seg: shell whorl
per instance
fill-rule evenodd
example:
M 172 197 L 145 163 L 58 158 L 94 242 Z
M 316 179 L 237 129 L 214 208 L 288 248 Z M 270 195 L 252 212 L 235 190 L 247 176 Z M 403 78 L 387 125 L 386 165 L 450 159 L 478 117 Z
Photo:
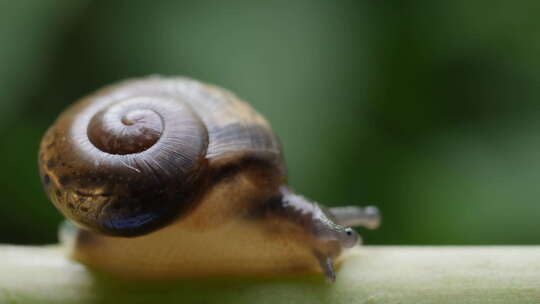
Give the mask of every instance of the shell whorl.
M 59 117 L 58 121 L 47 133 L 42 143 L 42 153 L 40 159 L 41 172 L 47 180 L 45 188 L 53 203 L 71 220 L 83 227 L 112 235 L 133 236 L 155 230 L 191 207 L 198 176 L 203 168 L 208 144 L 208 135 L 205 125 L 186 102 L 170 97 L 146 95 L 134 96 L 119 94 L 102 94 L 98 93 L 87 98 Z
M 145 234 L 161 227 L 178 217 L 187 214 L 194 206 L 210 162 L 239 154 L 260 155 L 278 166 L 282 166 L 280 145 L 266 121 L 249 106 L 227 91 L 188 79 L 151 77 L 142 79 L 130 80 L 102 89 L 80 100 L 63 113 L 45 135 L 41 144 L 39 161 L 44 187 L 50 199 L 63 214 L 81 227 L 110 235 L 133 236 Z
M 161 115 L 154 110 L 145 108 L 138 108 L 142 105 L 136 102 L 137 100 L 132 99 L 114 104 L 95 114 L 88 124 L 87 132 L 88 138 L 92 144 L 100 150 L 106 153 L 123 155 L 143 152 L 152 146 L 160 139 L 163 132 L 163 119 Z

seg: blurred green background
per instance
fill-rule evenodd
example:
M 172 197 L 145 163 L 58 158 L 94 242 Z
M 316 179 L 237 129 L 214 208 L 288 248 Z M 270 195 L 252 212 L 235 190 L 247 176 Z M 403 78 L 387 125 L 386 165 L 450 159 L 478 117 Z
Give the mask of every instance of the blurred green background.
M 0 7 L 0 156 L 2 163 L 0 209 L 0 243 L 54 243 L 60 216 L 42 193 L 36 165 L 38 145 L 42 134 L 64 107 L 86 93 L 120 79 L 151 74 L 185 75 L 226 87 L 248 101 L 270 121 L 283 142 L 293 189 L 325 204 L 376 203 L 384 213 L 384 225 L 377 231 L 362 232 L 368 244 L 539 244 L 540 120 L 540 22 L 538 1 L 460 0 L 446 1 L 338 1 L 316 0 L 284 1 L 145 1 L 1 0 Z

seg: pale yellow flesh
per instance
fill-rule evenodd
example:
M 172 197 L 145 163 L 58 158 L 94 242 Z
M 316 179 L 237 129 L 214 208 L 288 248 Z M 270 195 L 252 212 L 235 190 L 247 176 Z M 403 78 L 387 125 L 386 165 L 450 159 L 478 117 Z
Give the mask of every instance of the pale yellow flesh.
M 290 238 L 272 238 L 257 225 L 244 221 L 234 221 L 223 225 L 219 228 L 206 231 L 195 231 L 186 228 L 184 223 L 178 222 L 157 232 L 135 238 L 118 238 L 83 232 L 84 236 L 76 238 L 72 253 L 73 258 L 98 270 L 120 276 L 154 279 L 160 279 L 180 277 L 234 275 L 277 275 L 289 273 L 301 273 L 319 271 L 319 265 L 309 248 Z

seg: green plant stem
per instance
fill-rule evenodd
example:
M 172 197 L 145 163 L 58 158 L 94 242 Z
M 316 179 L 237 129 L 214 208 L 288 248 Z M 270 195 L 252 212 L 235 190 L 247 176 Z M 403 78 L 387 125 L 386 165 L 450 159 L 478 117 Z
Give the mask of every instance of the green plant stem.
M 0 303 L 225 303 L 416 303 L 540 303 L 540 247 L 360 247 L 348 253 L 340 270 L 335 284 L 326 284 L 320 275 L 300 278 L 236 278 L 188 279 L 171 282 L 158 282 L 124 281 L 91 272 L 85 267 L 66 258 L 60 246 L 33 247 L 29 246 L 5 246 L 0 246 Z

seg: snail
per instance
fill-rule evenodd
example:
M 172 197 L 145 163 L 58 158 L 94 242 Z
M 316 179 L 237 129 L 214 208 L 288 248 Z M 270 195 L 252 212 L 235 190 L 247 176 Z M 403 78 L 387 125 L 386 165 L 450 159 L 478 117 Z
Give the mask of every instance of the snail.
M 68 236 L 72 258 L 98 271 L 131 278 L 165 279 L 195 276 L 222 275 L 270 275 L 315 272 L 322 272 L 328 282 L 335 281 L 335 268 L 345 249 L 355 246 L 360 238 L 351 226 L 375 228 L 379 225 L 379 214 L 375 207 L 346 207 L 326 208 L 292 192 L 287 185 L 286 172 L 280 143 L 265 119 L 246 103 L 228 91 L 187 78 L 150 76 L 145 78 L 127 80 L 101 89 L 70 106 L 45 133 L 40 146 L 39 167 L 43 187 L 50 201 L 76 228 Z

